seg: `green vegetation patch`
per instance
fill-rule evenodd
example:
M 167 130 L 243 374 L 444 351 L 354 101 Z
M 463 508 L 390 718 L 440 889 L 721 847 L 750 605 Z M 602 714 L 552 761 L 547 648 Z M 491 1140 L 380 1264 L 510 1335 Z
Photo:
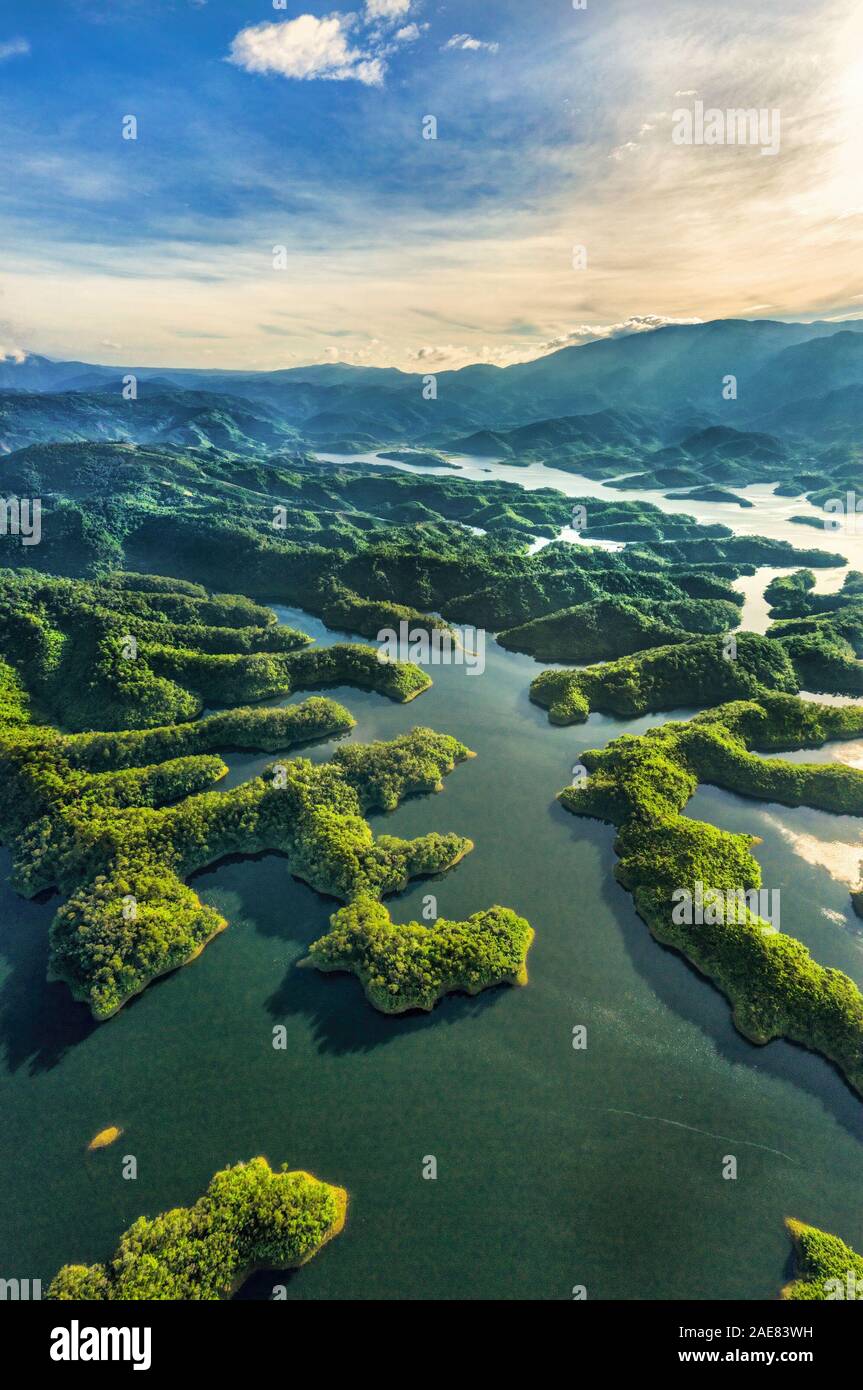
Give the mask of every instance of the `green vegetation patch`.
M 461 836 L 432 834 L 409 841 L 390 836 L 375 838 L 364 816 L 371 807 L 396 805 L 403 797 L 432 789 L 469 752 L 452 737 L 418 729 L 393 741 L 339 752 L 329 764 L 316 765 L 301 757 L 272 765 L 265 774 L 223 793 L 204 790 L 227 770 L 219 758 L 201 753 L 142 768 L 90 773 L 75 767 L 66 752 L 78 743 L 76 736 L 38 735 L 0 746 L 2 830 L 13 851 L 13 879 L 18 890 L 30 895 L 52 885 L 69 895 L 50 929 L 50 974 L 67 982 L 76 998 L 86 1001 L 97 1019 L 108 1018 L 155 977 L 190 961 L 227 923 L 182 881 L 192 873 L 229 854 L 277 850 L 288 856 L 290 871 L 320 891 L 349 901 L 364 892 L 377 896 L 402 889 L 413 876 L 445 870 L 471 847 Z M 105 754 L 105 742 L 86 735 L 82 761 Z M 330 702 L 317 701 L 319 728 L 334 723 Z M 308 737 L 308 719 L 295 725 Z
M 401 701 L 413 698 L 431 685 L 430 678 L 415 665 L 379 659 L 375 649 L 349 644 L 310 649 L 308 635 L 277 624 L 273 612 L 237 595 L 200 596 L 181 581 L 175 593 L 160 576 L 113 576 L 105 582 L 50 578 L 26 571 L 0 571 L 0 648 L 37 707 L 47 718 L 72 731 L 146 728 L 194 719 L 205 706 L 238 704 L 325 685 L 356 685 Z
M 443 995 L 456 991 L 474 994 L 497 984 L 527 984 L 526 957 L 534 934 L 528 922 L 509 909 L 497 906 L 482 911 L 461 922 L 440 919 L 430 925 L 393 923 L 385 906 L 371 899 L 363 898 L 338 911 L 332 918 L 330 931 L 313 943 L 306 962 L 323 971 L 350 971 L 360 979 L 369 1001 L 383 1013 L 400 1013 L 411 1009 L 430 1010 Z
M 287 856 L 290 872 L 320 891 L 349 903 L 402 890 L 412 878 L 446 871 L 473 847 L 459 835 L 431 833 L 412 840 L 373 834 L 366 817 L 371 810 L 394 809 L 406 796 L 441 790 L 443 777 L 471 754 L 457 739 L 420 728 L 388 742 L 344 745 L 323 765 L 299 757 L 272 764 L 264 774 L 225 792 L 209 790 L 228 770 L 217 751 L 229 747 L 277 749 L 349 731 L 354 721 L 344 708 L 319 695 L 290 708 L 235 710 L 192 722 L 148 729 L 66 735 L 42 726 L 9 724 L 0 738 L 0 831 L 13 852 L 13 884 L 28 896 L 53 886 L 67 896 L 50 928 L 49 975 L 65 981 L 99 1021 L 108 1018 L 155 978 L 192 960 L 228 923 L 183 881 L 227 854 L 276 850 Z M 497 908 L 463 926 L 475 947 L 471 966 L 462 943 L 448 974 L 437 952 L 439 993 L 450 978 L 466 988 L 507 978 L 520 967 L 504 967 Z M 395 664 L 382 668 L 373 650 L 347 646 L 326 649 L 328 679 L 371 679 L 383 668 L 397 676 L 413 669 Z M 12 713 L 19 709 L 17 677 L 6 667 Z
M 421 728 L 389 742 L 344 746 L 324 765 L 297 758 L 275 763 L 264 774 L 226 792 L 211 789 L 228 771 L 219 753 L 229 748 L 277 751 L 349 732 L 355 722 L 345 708 L 320 695 L 288 708 L 239 708 L 194 719 L 204 701 L 223 703 L 311 687 L 351 685 L 407 702 L 429 687 L 431 679 L 414 664 L 384 659 L 375 648 L 352 644 L 309 649 L 306 635 L 276 626 L 273 614 L 244 597 L 209 595 L 201 585 L 157 575 L 115 574 L 93 581 L 52 579 L 24 570 L 0 573 L 0 639 L 9 660 L 0 663 L 0 833 L 12 849 L 14 885 L 27 896 L 54 887 L 66 896 L 50 928 L 49 977 L 63 980 L 99 1021 L 108 1018 L 157 977 L 191 961 L 228 923 L 183 880 L 226 855 L 278 851 L 288 857 L 290 872 L 320 891 L 349 903 L 401 890 L 414 877 L 442 872 L 473 848 L 463 836 L 432 833 L 412 840 L 373 834 L 365 816 L 372 810 L 393 809 L 406 796 L 442 789 L 442 778 L 471 753 L 455 739 Z M 28 692 L 39 706 L 81 733 L 66 733 L 31 721 Z M 496 910 L 469 930 L 475 942 L 487 931 L 489 961 L 499 932 Z M 365 603 L 371 623 L 413 614 L 383 601 Z M 483 961 L 479 950 L 476 969 L 452 968 L 450 977 L 474 984 Z M 490 983 L 508 975 L 504 967 L 486 971 Z
M 193 1206 L 176 1208 L 152 1218 L 141 1217 L 123 1234 L 113 1258 L 102 1264 L 64 1266 L 50 1283 L 47 1298 L 60 1301 L 216 1300 L 229 1298 L 257 1267 L 276 1270 L 299 1267 L 315 1256 L 328 1241 L 341 1232 L 345 1224 L 348 1196 L 344 1189 L 327 1184 L 302 1171 L 273 1171 L 265 1158 L 259 1157 L 215 1173 L 205 1194 Z
M 766 587 L 765 596 L 771 604 L 771 615 L 776 619 L 768 630 L 768 636 L 777 641 L 788 653 L 803 688 L 818 692 L 851 695 L 863 694 L 863 595 L 863 574 L 854 570 L 847 573 L 842 587 L 837 593 L 821 594 L 814 591 L 815 577 L 810 570 L 800 570 L 790 575 L 777 577 Z
M 530 685 L 530 699 L 548 710 L 551 723 L 563 724 L 585 721 L 591 709 L 631 719 L 652 711 L 713 705 L 718 700 L 758 697 L 762 692 L 779 691 L 794 694 L 800 687 L 791 659 L 780 644 L 750 632 L 734 635 L 733 646 L 722 637 L 703 637 L 647 651 L 579 671 L 553 670 L 542 672 Z
M 836 710 L 777 694 L 758 701 L 736 702 L 703 712 L 688 723 L 669 723 L 640 736 L 624 735 L 603 749 L 586 752 L 582 759 L 586 774 L 559 794 L 561 803 L 570 811 L 616 825 L 617 879 L 632 892 L 637 909 L 657 939 L 680 950 L 731 999 L 735 1025 L 751 1041 L 762 1044 L 781 1036 L 802 1044 L 834 1061 L 855 1088 L 863 1094 L 863 996 L 848 975 L 814 962 L 804 944 L 778 931 L 763 911 L 760 867 L 750 851 L 753 836 L 728 832 L 680 814 L 700 782 L 708 783 L 749 796 L 843 814 L 863 815 L 863 773 L 847 766 L 794 764 L 753 756 L 751 748 L 814 746 L 828 738 L 858 736 L 863 730 L 863 706 Z M 708 911 L 685 910 L 700 894 L 709 898 Z
M 574 606 L 499 633 L 498 640 L 505 648 L 530 654 L 539 660 L 587 662 L 604 661 L 641 651 L 683 641 L 693 633 L 725 633 L 739 624 L 739 609 L 730 601 L 703 599 L 668 600 L 608 598 Z
M 786 1300 L 829 1301 L 848 1299 L 859 1300 L 863 1295 L 863 1258 L 838 1237 L 788 1217 L 785 1223 L 791 1235 L 795 1251 L 798 1277 L 782 1288 L 781 1297 Z

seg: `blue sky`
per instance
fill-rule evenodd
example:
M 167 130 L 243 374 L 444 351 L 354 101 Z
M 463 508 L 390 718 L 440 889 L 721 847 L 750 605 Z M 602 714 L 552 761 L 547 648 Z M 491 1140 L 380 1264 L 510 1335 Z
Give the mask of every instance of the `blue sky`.
M 0 351 L 32 350 L 101 361 L 267 367 L 338 358 L 415 369 L 480 360 L 508 363 L 568 342 L 665 321 L 722 316 L 835 317 L 863 311 L 856 267 L 860 262 L 859 31 L 847 4 L 728 3 L 706 20 L 701 0 L 671 0 L 657 8 L 626 0 L 591 0 L 579 11 L 567 0 L 360 0 L 342 6 L 199 0 L 5 0 L 0 19 L 0 113 L 5 137 L 0 199 Z M 781 109 L 784 140 L 777 159 L 764 159 L 758 149 L 680 149 L 670 142 L 671 111 L 702 96 L 706 102 Z M 126 115 L 137 118 L 137 140 L 121 139 Z M 437 140 L 421 138 L 426 115 L 438 120 Z M 575 244 L 586 246 L 587 268 L 572 268 Z M 284 268 L 273 267 L 273 246 L 284 246 Z

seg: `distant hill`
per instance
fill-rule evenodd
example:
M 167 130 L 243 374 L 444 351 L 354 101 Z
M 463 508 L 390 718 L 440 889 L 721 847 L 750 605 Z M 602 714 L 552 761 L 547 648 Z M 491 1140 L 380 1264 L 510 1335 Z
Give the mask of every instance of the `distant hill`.
M 660 421 L 643 413 L 626 413 L 607 410 L 585 415 L 567 416 L 555 419 L 543 420 L 508 431 L 481 430 L 453 442 L 452 449 L 458 453 L 484 455 L 543 454 L 556 450 L 593 453 L 606 447 L 616 450 L 657 446 L 661 437 Z
M 718 427 L 819 444 L 829 427 L 831 443 L 852 446 L 860 436 L 863 380 L 863 320 L 804 324 L 757 320 L 719 320 L 703 324 L 674 326 L 575 346 L 506 369 L 482 364 L 436 374 L 436 393 L 425 399 L 423 375 L 336 363 L 258 373 L 152 367 L 111 368 L 77 362 L 55 362 L 37 355 L 0 361 L 0 451 L 24 442 L 55 437 L 45 431 L 62 424 L 68 437 L 240 441 L 240 448 L 271 447 L 280 434 L 324 448 L 339 440 L 364 439 L 385 446 L 407 443 L 435 448 L 509 454 L 555 449 L 563 453 L 673 449 L 703 429 Z M 123 402 L 109 399 L 129 371 L 139 379 L 139 409 L 146 402 L 149 417 L 131 424 Z M 10 397 L 64 396 L 56 409 L 22 403 L 11 409 Z M 722 390 L 733 376 L 735 393 Z M 755 447 L 772 452 L 774 445 L 763 442 Z M 76 405 L 71 396 L 90 402 Z
M 295 446 L 298 438 L 296 431 L 280 419 L 278 411 L 266 405 L 252 407 L 244 402 L 202 392 L 187 392 L 155 383 L 142 383 L 137 400 L 124 400 L 119 380 L 113 390 L 97 392 L 22 393 L 0 393 L 0 453 L 8 453 L 34 443 L 92 441 L 211 446 L 242 453 Z

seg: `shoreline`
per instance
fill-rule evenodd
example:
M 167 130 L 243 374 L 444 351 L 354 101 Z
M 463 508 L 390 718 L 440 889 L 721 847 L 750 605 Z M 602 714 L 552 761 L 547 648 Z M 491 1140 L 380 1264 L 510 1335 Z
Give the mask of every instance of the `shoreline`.
M 113 1017 L 132 999 L 143 993 L 151 984 L 162 977 L 184 968 L 194 962 L 214 939 L 230 926 L 228 920 L 224 921 L 184 959 L 169 965 L 151 975 L 138 987 L 130 991 L 108 1012 L 98 1012 L 90 1002 L 90 996 L 82 990 L 81 986 L 66 973 L 49 965 L 45 976 L 49 983 L 65 983 L 73 997 L 76 1002 L 87 1004 L 96 1023 L 102 1023 Z
M 251 1278 L 260 1273 L 276 1273 L 281 1270 L 294 1271 L 301 1268 L 317 1256 L 329 1242 L 343 1232 L 347 1223 L 347 1214 L 350 1198 L 347 1189 L 337 1185 L 324 1183 L 334 1196 L 337 1207 L 337 1212 L 333 1222 L 318 1245 L 294 1264 L 274 1265 L 265 1261 L 260 1261 L 246 1268 L 244 1272 L 233 1280 L 227 1292 L 221 1296 L 220 1302 L 230 1300 Z M 321 1184 L 324 1180 L 317 1178 L 306 1170 L 291 1170 L 286 1176 L 297 1176 Z
M 413 1012 L 431 1014 L 441 1001 L 450 995 L 459 994 L 475 997 L 487 990 L 504 986 L 523 987 L 529 983 L 527 957 L 535 939 L 535 930 L 528 925 L 529 934 L 523 958 L 515 975 L 497 976 L 474 986 L 462 981 L 458 981 L 439 990 L 430 1004 L 410 1003 L 385 1009 L 369 995 L 366 981 L 358 970 L 347 964 L 330 963 L 320 964 L 308 955 L 296 963 L 298 968 L 314 968 L 322 974 L 344 974 L 354 976 L 361 985 L 367 1002 L 378 1012 L 386 1016 L 398 1016 Z

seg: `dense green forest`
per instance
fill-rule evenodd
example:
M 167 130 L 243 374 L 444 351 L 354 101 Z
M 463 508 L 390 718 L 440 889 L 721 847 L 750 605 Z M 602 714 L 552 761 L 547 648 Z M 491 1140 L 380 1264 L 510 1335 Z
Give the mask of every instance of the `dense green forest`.
M 372 465 L 326 465 L 303 453 L 243 458 L 219 448 L 69 443 L 33 445 L 5 457 L 4 471 L 9 492 L 44 499 L 39 567 L 62 576 L 96 578 L 123 569 L 155 571 L 221 590 L 226 573 L 249 599 L 297 604 L 347 630 L 370 636 L 405 617 L 435 621 L 429 614 L 493 630 L 508 629 L 573 606 L 607 597 L 682 602 L 689 598 L 739 602 L 730 581 L 760 564 L 821 566 L 845 563 L 821 547 L 799 548 L 753 536 L 736 536 L 723 525 L 700 525 L 691 515 L 670 517 L 652 504 L 587 498 L 580 502 L 550 487 L 527 492 L 513 482 L 416 475 Z M 586 538 L 627 543 L 620 551 L 555 542 L 532 554 L 529 543 L 536 537 L 554 538 L 572 523 L 576 507 Z M 31 548 L 6 546 L 8 565 L 33 564 Z M 173 621 L 192 621 L 190 613 L 173 608 Z
M 634 717 L 648 712 L 703 707 L 721 700 L 752 697 L 766 691 L 798 692 L 799 685 L 789 657 L 781 645 L 754 633 L 737 634 L 731 647 L 722 637 L 696 638 L 674 646 L 645 651 L 601 665 L 578 670 L 556 669 L 545 671 L 535 678 L 530 687 L 531 700 L 549 710 L 550 721 L 559 725 L 585 721 L 592 709 L 624 717 Z
M 50 578 L 31 570 L 0 572 L 0 648 L 27 688 L 35 711 L 68 730 L 141 729 L 195 718 L 206 705 L 233 705 L 326 685 L 349 685 L 375 690 L 397 700 L 408 700 L 429 686 L 431 679 L 417 668 L 379 659 L 377 650 L 347 643 L 316 650 L 305 634 L 278 624 L 273 612 L 237 595 L 210 596 L 201 587 L 157 576 L 116 573 L 101 582 Z
M 115 1255 L 103 1264 L 63 1266 L 51 1283 L 46 1297 L 61 1301 L 216 1300 L 229 1298 L 256 1268 L 287 1270 L 305 1263 L 344 1228 L 348 1198 L 345 1190 L 320 1181 L 304 1171 L 272 1171 L 266 1159 L 259 1157 L 215 1173 L 204 1195 L 190 1208 L 179 1207 L 152 1218 L 141 1217 L 121 1236 Z
M 806 805 L 838 814 L 863 815 L 863 773 L 841 764 L 794 764 L 755 756 L 751 750 L 817 747 L 829 740 L 863 736 L 863 706 L 821 706 L 783 694 L 732 702 L 704 712 L 685 723 L 669 722 L 640 736 L 626 735 L 582 756 L 586 775 L 561 792 L 558 800 L 573 813 L 598 818 L 616 825 L 617 878 L 633 895 L 637 910 L 658 940 L 681 951 L 728 996 L 738 1030 L 758 1045 L 783 1036 L 821 1053 L 837 1064 L 856 1091 L 863 1093 L 863 996 L 848 975 L 815 963 L 803 943 L 774 929 L 736 895 L 761 888 L 761 869 L 750 851 L 753 836 L 730 833 L 681 814 L 700 782 L 791 806 Z M 675 909 L 681 889 L 696 899 L 699 887 L 714 900 L 700 922 Z
M 773 579 L 765 591 L 774 620 L 768 634 L 780 642 L 789 653 L 802 685 L 816 691 L 853 695 L 863 694 L 863 598 L 863 572 L 848 571 L 842 587 L 837 593 L 819 594 L 814 592 L 815 577 L 809 569 Z
M 661 600 L 642 598 L 609 598 L 587 602 L 503 631 L 498 636 L 499 643 L 507 649 L 529 653 L 539 660 L 587 662 L 606 661 L 633 653 L 682 641 L 692 634 L 724 633 L 739 625 L 739 595 L 734 594 L 735 601 L 700 598 L 696 599 Z
M 745 632 L 710 638 L 690 637 L 685 631 L 662 636 L 657 621 L 638 616 L 649 640 L 651 624 L 656 628 L 657 641 L 645 640 L 634 654 L 576 671 L 559 669 L 542 672 L 531 684 L 531 699 L 549 710 L 550 721 L 559 725 L 584 721 L 592 709 L 629 718 L 651 711 L 699 707 L 722 700 L 752 696 L 771 691 L 795 693 L 803 689 L 832 694 L 863 694 L 863 576 L 851 571 L 838 595 L 811 595 L 814 575 L 804 571 L 774 580 L 765 592 L 772 603 L 771 615 L 795 613 L 772 621 L 765 636 Z M 566 614 L 531 625 L 544 634 L 536 643 L 538 657 L 563 660 L 585 659 L 594 641 L 609 650 L 630 637 L 633 628 L 608 611 L 579 630 L 580 615 L 592 606 L 571 610 L 573 628 Z M 702 603 L 704 628 L 711 622 L 710 605 Z M 559 650 L 554 653 L 554 639 L 560 630 Z M 501 634 L 505 646 L 513 634 Z M 518 650 L 533 650 L 523 642 Z
M 781 1298 L 788 1300 L 826 1301 L 859 1300 L 863 1295 L 863 1258 L 836 1236 L 788 1217 L 786 1224 L 793 1240 L 798 1276 L 781 1290 Z
M 495 984 L 527 984 L 526 957 L 534 934 L 528 923 L 509 909 L 494 907 L 459 923 L 438 918 L 431 926 L 417 923 L 393 924 L 384 905 L 366 895 L 337 912 L 332 919 L 330 933 L 312 943 L 307 961 L 323 971 L 347 971 L 355 973 L 363 984 L 368 999 L 382 1012 L 397 1013 L 416 1008 L 430 1010 L 442 995 L 456 990 L 472 994 Z
M 227 792 L 209 790 L 228 770 L 218 753 L 232 746 L 275 751 L 348 732 L 355 721 L 341 705 L 317 696 L 289 708 L 239 709 L 184 723 L 155 724 L 165 709 L 151 709 L 150 728 L 65 734 L 31 720 L 28 694 L 14 664 L 0 662 L 0 832 L 12 851 L 14 886 L 28 896 L 54 886 L 66 897 L 50 929 L 49 975 L 65 981 L 100 1021 L 109 1017 L 153 979 L 193 959 L 228 924 L 183 881 L 228 854 L 277 851 L 287 856 L 289 871 L 322 892 L 349 902 L 399 891 L 415 876 L 439 873 L 456 863 L 473 846 L 461 836 L 432 833 L 410 841 L 387 835 L 374 837 L 365 817 L 371 810 L 392 809 L 406 796 L 442 789 L 442 778 L 471 753 L 455 739 L 420 728 L 389 742 L 344 746 L 322 766 L 294 756 Z M 489 983 L 519 975 L 526 946 L 512 948 L 506 961 L 500 923 L 519 920 L 498 907 L 451 932 L 433 931 L 437 992 Z M 347 644 L 288 653 L 294 686 L 357 684 L 408 700 L 429 682 L 418 668 L 397 662 L 382 666 L 373 650 Z M 86 606 L 93 586 L 81 581 L 45 581 L 25 573 L 7 580 L 11 608 L 23 619 L 60 601 Z M 415 993 L 418 1007 L 427 997 L 404 974 L 404 951 L 395 949 L 377 958 L 375 979 L 386 977 L 387 1004 Z M 144 577 L 130 590 L 220 608 L 227 613 L 248 617 L 245 602 L 169 591 L 167 584 Z M 37 699 L 50 687 L 34 668 L 30 649 L 8 642 Z M 392 942 L 414 930 L 393 925 L 384 912 Z M 135 724 L 140 706 L 126 720 Z M 117 580 L 117 602 L 125 601 Z

